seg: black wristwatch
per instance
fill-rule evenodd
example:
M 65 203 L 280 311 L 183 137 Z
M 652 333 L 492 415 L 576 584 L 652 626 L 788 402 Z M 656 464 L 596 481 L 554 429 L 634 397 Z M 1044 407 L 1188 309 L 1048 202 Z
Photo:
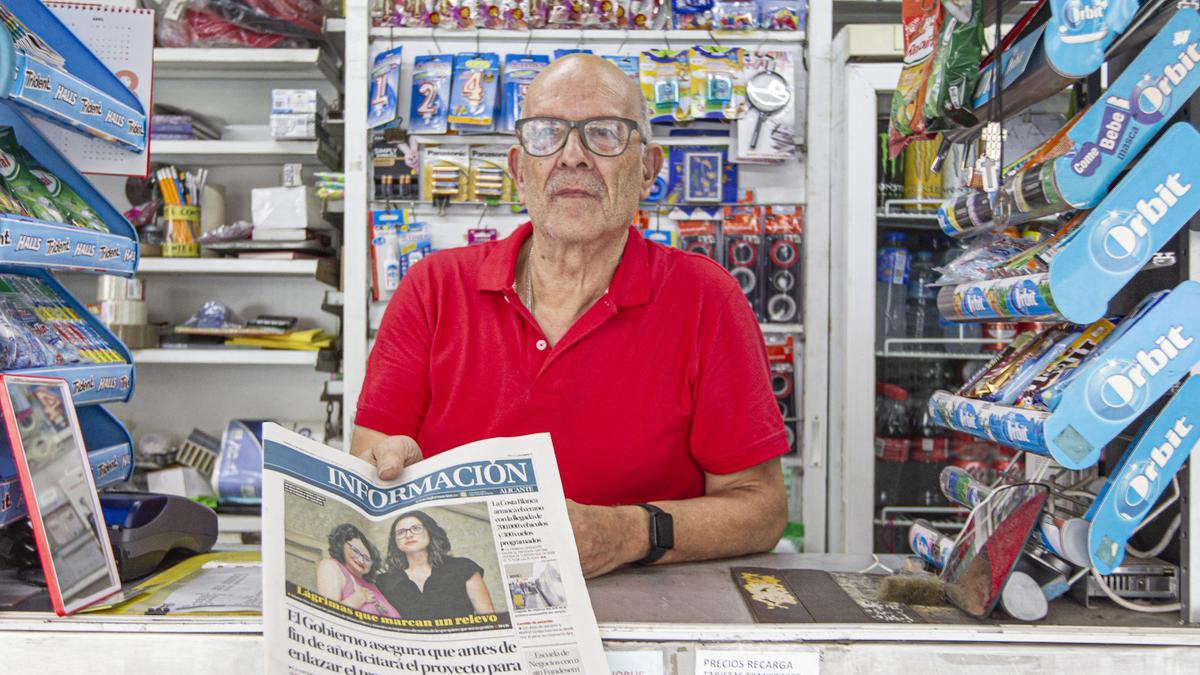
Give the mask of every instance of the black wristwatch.
M 673 548 L 674 542 L 673 520 L 670 514 L 655 506 L 643 503 L 635 504 L 648 511 L 650 515 L 650 526 L 649 531 L 650 549 L 647 555 L 633 564 L 639 566 L 649 565 L 660 559 L 665 553 Z

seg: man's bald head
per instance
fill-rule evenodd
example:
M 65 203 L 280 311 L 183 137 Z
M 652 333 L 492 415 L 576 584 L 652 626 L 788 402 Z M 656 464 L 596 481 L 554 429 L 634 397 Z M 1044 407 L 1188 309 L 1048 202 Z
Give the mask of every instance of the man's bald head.
M 551 114 L 546 108 L 557 98 L 593 97 L 606 102 L 616 101 L 625 110 L 624 115 L 636 121 L 643 138 L 649 140 L 650 128 L 646 106 L 640 87 L 632 78 L 611 62 L 601 57 L 589 54 L 572 54 L 557 59 L 538 74 L 528 88 L 524 101 L 523 117 Z

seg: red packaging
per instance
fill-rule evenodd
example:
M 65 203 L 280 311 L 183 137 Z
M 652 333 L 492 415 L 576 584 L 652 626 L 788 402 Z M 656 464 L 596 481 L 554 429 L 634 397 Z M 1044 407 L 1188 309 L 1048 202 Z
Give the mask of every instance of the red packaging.
M 1004 322 L 982 323 L 982 337 L 996 339 L 995 343 L 987 343 L 982 346 L 983 350 L 992 351 L 1003 351 L 1007 345 L 1019 332 L 1017 324 Z

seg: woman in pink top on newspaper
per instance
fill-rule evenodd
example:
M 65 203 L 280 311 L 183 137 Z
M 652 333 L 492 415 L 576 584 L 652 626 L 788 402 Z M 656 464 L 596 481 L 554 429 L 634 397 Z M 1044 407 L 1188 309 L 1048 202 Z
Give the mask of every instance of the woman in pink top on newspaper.
M 400 618 L 399 614 L 372 582 L 380 566 L 380 558 L 377 550 L 360 530 L 352 524 L 344 523 L 335 527 L 329 534 L 329 558 L 322 559 L 317 567 L 317 589 L 320 594 L 349 607 L 371 614 L 393 618 Z

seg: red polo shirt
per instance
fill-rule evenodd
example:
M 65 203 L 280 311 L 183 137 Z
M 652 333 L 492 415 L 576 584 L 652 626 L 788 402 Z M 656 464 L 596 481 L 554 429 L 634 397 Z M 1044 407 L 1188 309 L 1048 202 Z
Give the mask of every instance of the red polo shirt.
M 610 505 L 697 497 L 704 493 L 705 473 L 728 474 L 749 468 L 788 451 L 782 419 L 770 389 L 764 338 L 733 277 L 710 259 L 647 241 L 633 228 L 609 289 L 552 348 L 512 286 L 520 246 L 533 230 L 528 223 L 501 241 L 435 253 L 410 269 L 389 304 L 372 351 L 357 409 L 356 424 L 390 435 L 414 437 L 427 457 L 478 439 L 550 432 L 566 496 L 582 503 Z

